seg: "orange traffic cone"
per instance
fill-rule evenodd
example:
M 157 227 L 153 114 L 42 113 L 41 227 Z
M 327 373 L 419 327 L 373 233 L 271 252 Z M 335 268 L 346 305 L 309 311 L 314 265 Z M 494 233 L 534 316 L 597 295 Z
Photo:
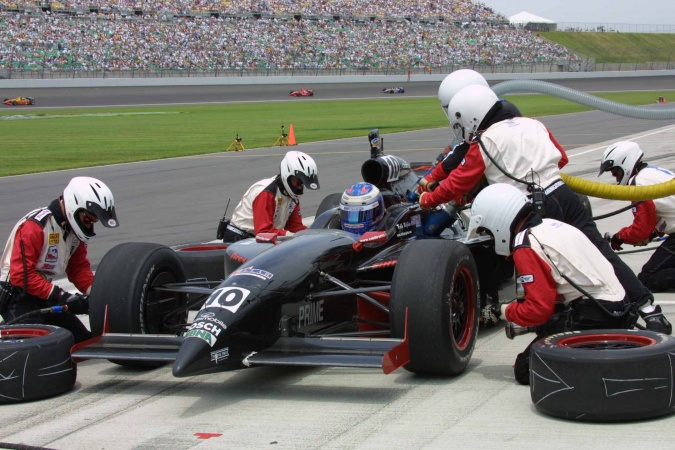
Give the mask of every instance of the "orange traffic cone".
M 292 124 L 289 125 L 288 144 L 289 146 L 293 145 L 297 145 L 297 143 L 294 134 L 294 129 Z

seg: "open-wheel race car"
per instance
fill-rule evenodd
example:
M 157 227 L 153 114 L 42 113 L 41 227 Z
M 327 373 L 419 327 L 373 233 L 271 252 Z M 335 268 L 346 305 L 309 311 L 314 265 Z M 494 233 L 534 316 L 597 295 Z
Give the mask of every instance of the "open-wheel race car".
M 13 98 L 8 98 L 4 99 L 2 103 L 5 105 L 14 106 L 23 106 L 34 105 L 35 101 L 33 97 L 17 97 Z
M 473 353 L 478 327 L 480 295 L 476 258 L 493 244 L 487 235 L 466 241 L 465 223 L 458 212 L 423 210 L 408 198 L 416 188 L 419 172 L 428 169 L 428 164 L 409 164 L 400 157 L 376 153 L 361 166 L 364 180 L 378 186 L 384 195 L 387 210 L 379 228 L 359 236 L 342 230 L 337 207 L 341 193 L 328 195 L 320 205 L 311 227 L 282 242 L 274 235 L 262 235 L 227 245 L 205 244 L 174 249 L 157 244 L 125 243 L 113 248 L 100 262 L 90 298 L 90 325 L 96 338 L 75 346 L 72 354 L 75 360 L 102 358 L 127 366 L 152 367 L 173 361 L 173 374 L 179 377 L 267 365 L 381 367 L 386 374 L 400 367 L 416 373 L 451 375 L 463 373 Z M 202 305 L 193 322 L 186 323 L 188 312 L 197 305 Z
M 383 93 L 394 94 L 401 94 L 405 92 L 404 88 L 400 86 L 392 86 L 394 87 L 383 88 L 382 91 Z
M 313 90 L 303 89 L 298 89 L 300 90 L 296 90 L 290 91 L 289 95 L 292 96 L 296 97 L 307 96 L 314 96 L 314 92 Z

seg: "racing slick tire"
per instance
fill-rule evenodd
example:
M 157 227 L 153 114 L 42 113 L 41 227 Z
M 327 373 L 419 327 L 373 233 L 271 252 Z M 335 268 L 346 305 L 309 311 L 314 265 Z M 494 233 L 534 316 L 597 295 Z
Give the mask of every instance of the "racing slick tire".
M 0 325 L 0 404 L 13 403 L 42 399 L 63 393 L 73 388 L 77 374 L 77 367 L 69 355 L 74 342 L 73 334 L 62 328 L 49 325 Z
M 590 330 L 555 334 L 541 339 L 532 345 L 530 361 L 530 384 L 531 398 L 536 408 L 545 414 L 565 419 L 585 421 L 610 422 L 641 420 L 665 415 L 675 410 L 673 375 L 675 367 L 675 338 L 664 334 L 638 330 Z
M 230 243 L 201 243 L 199 244 L 184 244 L 171 247 L 176 253 L 181 261 L 186 276 L 186 280 L 195 280 L 202 279 L 206 281 L 222 281 L 225 277 L 225 265 L 226 251 Z M 204 302 L 190 306 L 190 310 L 198 310 Z M 189 296 L 187 301 L 192 302 Z
M 177 252 L 166 246 L 150 243 L 123 243 L 112 248 L 102 259 L 97 269 L 90 297 L 90 326 L 94 336 L 102 335 L 106 305 L 108 309 L 109 333 L 152 334 L 178 334 L 172 326 L 186 322 L 187 311 L 185 309 L 188 295 L 152 290 L 153 287 L 171 283 L 186 281 L 184 269 Z M 125 360 L 110 361 L 127 367 L 144 368 L 154 368 L 166 364 L 161 362 Z
M 312 92 L 308 95 L 311 97 L 315 96 L 314 95 L 314 92 Z
M 404 334 L 405 312 L 408 308 L 408 334 L 410 349 L 410 362 L 403 367 L 413 373 L 437 375 L 455 375 L 463 373 L 470 360 L 476 341 L 478 329 L 479 286 L 477 269 L 470 250 L 465 244 L 456 241 L 429 239 L 416 241 L 406 247 L 401 254 L 395 267 L 391 289 L 390 316 L 393 337 L 402 338 Z

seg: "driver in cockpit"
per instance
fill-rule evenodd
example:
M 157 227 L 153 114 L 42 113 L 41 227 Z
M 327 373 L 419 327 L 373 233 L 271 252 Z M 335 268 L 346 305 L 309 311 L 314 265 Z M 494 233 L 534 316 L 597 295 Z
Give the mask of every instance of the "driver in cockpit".
M 382 221 L 385 211 L 383 196 L 378 188 L 373 184 L 365 182 L 359 182 L 348 187 L 343 193 L 340 201 L 339 208 L 340 220 L 342 229 L 349 232 L 360 235 L 375 228 Z

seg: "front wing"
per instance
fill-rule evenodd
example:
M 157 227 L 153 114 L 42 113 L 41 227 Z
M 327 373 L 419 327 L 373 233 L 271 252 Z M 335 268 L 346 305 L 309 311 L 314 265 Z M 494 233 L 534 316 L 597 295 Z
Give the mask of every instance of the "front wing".
M 410 362 L 407 320 L 406 312 L 404 339 L 382 338 L 325 337 L 281 337 L 271 346 L 259 352 L 252 352 L 242 362 L 243 366 L 319 366 L 381 368 L 386 375 Z M 71 350 L 71 356 L 75 362 L 91 359 L 126 360 L 157 362 L 168 362 L 175 361 L 184 338 L 180 336 L 107 333 L 75 345 Z

